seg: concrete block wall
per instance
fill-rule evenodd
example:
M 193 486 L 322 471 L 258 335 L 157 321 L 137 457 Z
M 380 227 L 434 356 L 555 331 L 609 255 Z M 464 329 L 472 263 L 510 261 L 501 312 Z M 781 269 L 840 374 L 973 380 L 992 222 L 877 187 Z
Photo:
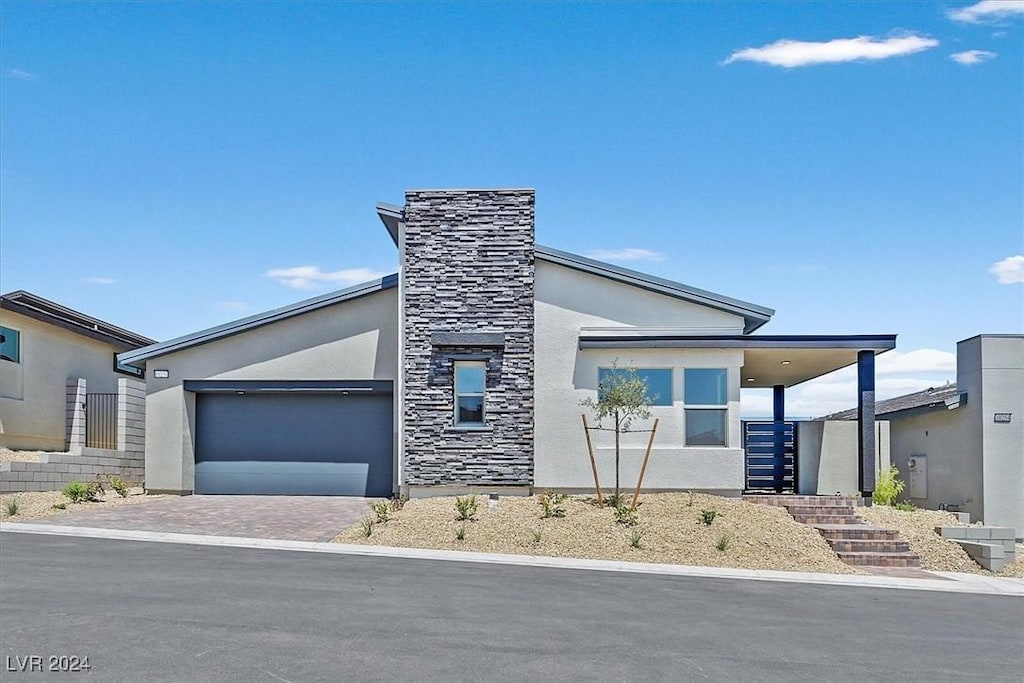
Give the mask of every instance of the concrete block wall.
M 1001 571 L 1006 565 L 1016 562 L 1016 548 L 1015 529 L 1010 527 L 978 526 L 968 526 L 964 527 L 936 527 L 935 531 L 942 537 L 957 543 L 982 567 L 991 571 Z
M 145 383 L 140 380 L 126 377 L 118 379 L 117 436 L 118 449 L 128 454 L 143 454 L 145 447 L 145 408 L 146 394 Z
M 406 195 L 404 229 L 402 234 L 403 384 L 403 483 L 412 486 L 529 486 L 533 481 L 534 345 L 534 196 L 533 190 L 483 190 L 410 191 Z M 453 362 L 468 355 L 487 363 L 484 429 L 460 430 L 454 427 Z M 437 334 L 499 332 L 504 344 L 456 347 L 433 343 Z
M 86 378 L 68 378 L 66 385 L 66 450 L 71 453 L 80 452 L 86 445 L 86 404 L 87 382 Z
M 102 474 L 118 475 L 130 484 L 141 485 L 144 479 L 144 458 L 142 453 L 132 454 L 101 449 L 85 448 L 81 454 L 51 453 L 40 455 L 40 462 L 10 462 L 0 463 L 0 493 L 31 491 L 47 491 L 58 490 L 71 481 L 89 482 Z

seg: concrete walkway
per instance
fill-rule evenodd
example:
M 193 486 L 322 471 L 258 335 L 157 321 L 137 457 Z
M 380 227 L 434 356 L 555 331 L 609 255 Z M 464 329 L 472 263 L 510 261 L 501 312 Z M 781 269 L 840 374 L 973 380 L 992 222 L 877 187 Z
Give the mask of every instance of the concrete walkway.
M 1024 579 L 994 577 L 985 575 L 942 572 L 924 572 L 928 579 L 893 576 L 850 575 L 706 567 L 517 555 L 329 543 L 170 533 L 161 533 L 76 527 L 53 524 L 19 523 L 0 524 L 0 532 L 60 535 L 119 540 L 316 553 L 431 560 L 480 564 L 491 564 L 613 572 L 814 584 L 915 590 L 1024 597 Z
M 368 505 L 373 499 L 329 496 L 237 496 L 194 495 L 157 498 L 138 505 L 128 505 L 77 511 L 54 518 L 34 520 L 33 525 L 136 531 L 221 537 L 236 537 L 298 541 L 330 541 L 340 532 L 358 522 L 361 517 L 371 514 Z

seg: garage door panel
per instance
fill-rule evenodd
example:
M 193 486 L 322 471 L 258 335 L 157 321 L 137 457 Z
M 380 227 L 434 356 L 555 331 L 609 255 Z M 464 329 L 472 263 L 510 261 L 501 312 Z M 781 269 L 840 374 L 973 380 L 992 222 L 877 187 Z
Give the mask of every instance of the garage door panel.
M 195 489 L 197 493 L 246 493 L 259 494 L 387 496 L 391 494 L 393 482 L 393 407 L 391 395 L 384 393 L 362 394 L 197 394 Z

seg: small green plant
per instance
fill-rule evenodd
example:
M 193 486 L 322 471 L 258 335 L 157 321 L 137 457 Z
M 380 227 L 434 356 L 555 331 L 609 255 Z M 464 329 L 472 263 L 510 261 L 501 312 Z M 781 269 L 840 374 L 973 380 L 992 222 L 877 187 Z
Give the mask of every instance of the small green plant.
M 108 475 L 107 480 L 107 485 L 121 497 L 124 498 L 128 497 L 130 487 L 120 476 L 114 475 Z
M 894 504 L 898 496 L 903 492 L 905 485 L 901 479 L 899 470 L 894 464 L 886 471 L 880 472 L 877 478 L 875 489 L 872 495 L 873 502 L 877 504 L 890 506 Z
M 728 550 L 732 543 L 733 538 L 731 534 L 727 533 L 722 533 L 718 538 L 716 542 L 715 546 L 719 551 L 724 552 Z
M 896 510 L 911 512 L 917 510 L 917 508 L 912 502 L 906 501 L 899 501 L 894 506 Z
M 7 517 L 12 517 L 18 514 L 20 506 L 16 496 L 13 496 L 4 503 L 4 510 Z
M 88 485 L 79 481 L 72 481 L 63 487 L 61 491 L 63 495 L 67 497 L 73 503 L 79 503 L 85 501 L 89 489 Z
M 371 503 L 370 506 L 376 517 L 376 523 L 382 524 L 389 521 L 390 505 L 389 501 L 383 500 Z
M 67 506 L 66 503 L 60 502 L 52 505 L 52 508 L 58 510 L 65 510 Z
M 466 534 L 465 524 L 458 524 L 455 528 L 454 534 L 456 540 L 461 541 L 465 539 L 465 532 Z
M 396 512 L 400 511 L 408 500 L 408 496 L 406 495 L 398 494 L 391 498 L 390 503 L 391 511 Z
M 542 539 L 542 528 L 536 528 L 532 530 L 532 539 L 534 544 L 539 544 Z
M 644 531 L 638 528 L 631 529 L 628 539 L 628 543 L 630 547 L 638 549 L 642 547 L 642 542 Z
M 360 520 L 359 527 L 359 533 L 366 538 L 370 538 L 373 532 L 374 520 L 369 517 L 364 517 Z
M 467 495 L 469 496 L 456 497 L 455 506 L 457 513 L 457 519 L 465 521 L 473 519 L 477 512 L 478 508 L 478 503 L 476 495 Z
M 619 505 L 614 509 L 616 521 L 616 523 L 631 527 L 635 526 L 638 522 L 638 515 L 636 510 L 626 505 Z
M 538 502 L 541 507 L 543 518 L 561 518 L 566 515 L 565 502 L 567 499 L 567 495 L 563 493 L 558 493 L 546 492 L 538 497 Z
M 709 509 L 702 509 L 699 518 L 699 522 L 707 526 L 711 526 L 714 520 L 719 514 L 715 508 L 711 508 Z
M 693 499 L 694 494 L 692 490 L 688 490 L 690 491 L 687 491 L 688 497 L 687 507 L 693 507 L 694 500 Z

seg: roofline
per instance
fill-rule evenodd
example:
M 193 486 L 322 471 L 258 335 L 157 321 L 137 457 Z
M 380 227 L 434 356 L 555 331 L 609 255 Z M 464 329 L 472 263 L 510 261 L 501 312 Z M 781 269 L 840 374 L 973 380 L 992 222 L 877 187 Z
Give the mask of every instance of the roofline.
M 673 281 L 650 275 L 538 244 L 535 248 L 536 257 L 546 261 L 676 298 L 700 304 L 726 312 L 742 316 L 745 320 L 744 333 L 749 334 L 769 321 L 775 313 L 774 309 L 718 294 Z
M 403 207 L 398 206 L 382 202 L 377 202 L 376 207 L 377 213 L 396 246 L 398 246 L 399 238 L 399 223 L 404 220 L 404 211 Z
M 136 366 L 150 359 L 190 348 L 244 332 L 268 324 L 320 309 L 332 305 L 396 287 L 398 283 L 398 274 L 391 274 L 375 280 L 323 295 L 203 330 L 187 335 L 120 354 L 118 358 L 119 362 Z
M 872 350 L 877 354 L 896 348 L 896 335 L 879 335 L 642 335 L 625 338 L 596 335 L 580 335 L 579 349 L 618 348 L 730 348 L 753 349 L 843 349 Z
M 122 347 L 126 350 L 153 344 L 154 340 L 67 307 L 24 290 L 17 290 L 0 296 L 0 308 L 61 328 L 80 335 Z

